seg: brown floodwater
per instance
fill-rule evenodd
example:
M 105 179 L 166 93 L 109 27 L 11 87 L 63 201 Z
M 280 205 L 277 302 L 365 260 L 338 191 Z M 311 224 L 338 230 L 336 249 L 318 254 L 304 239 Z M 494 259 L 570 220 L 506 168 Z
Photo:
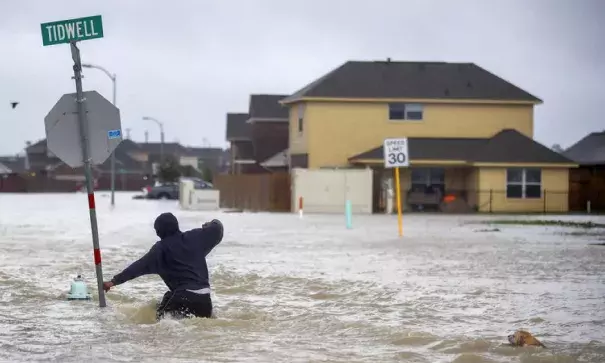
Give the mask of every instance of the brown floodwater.
M 500 226 L 500 231 L 478 232 L 477 221 L 495 217 L 482 216 L 404 215 L 404 238 L 397 238 L 396 216 L 353 216 L 353 229 L 347 231 L 343 215 L 306 215 L 302 220 L 295 214 L 181 212 L 175 202 L 131 200 L 131 194 L 117 194 L 116 208 L 110 211 L 108 198 L 101 192 L 97 197 L 104 273 L 108 279 L 141 255 L 155 242 L 152 220 L 159 212 L 172 211 L 179 217 L 183 228 L 197 227 L 210 218 L 221 218 L 226 228 L 225 240 L 209 255 L 216 319 L 154 322 L 154 306 L 166 289 L 158 276 L 146 276 L 117 287 L 107 294 L 108 307 L 98 308 L 86 198 L 84 194 L 44 195 L 0 195 L 0 362 L 58 361 L 63 362 L 446 362 L 465 363 L 490 362 L 605 362 L 605 247 L 588 245 L 605 239 L 601 229 L 589 231 L 556 227 Z M 64 299 L 71 280 L 77 273 L 83 273 L 96 299 L 91 302 L 69 302 Z M 509 347 L 505 336 L 520 328 L 529 330 L 547 345 L 547 349 Z

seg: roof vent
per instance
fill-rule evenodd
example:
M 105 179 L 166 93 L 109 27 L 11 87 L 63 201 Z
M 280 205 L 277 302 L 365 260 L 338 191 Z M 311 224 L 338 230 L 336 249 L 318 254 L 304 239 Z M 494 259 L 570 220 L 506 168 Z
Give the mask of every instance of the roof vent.
M 391 63 L 391 59 L 392 58 L 388 57 L 386 62 L 389 63 Z
M 426 69 L 426 65 L 424 63 L 420 63 L 419 65 L 419 69 L 422 71 L 424 71 Z
M 473 87 L 471 82 L 469 80 L 467 83 L 467 88 L 472 88 Z
M 450 94 L 450 92 L 448 88 L 447 87 L 444 91 L 444 94 L 447 96 L 451 95 Z

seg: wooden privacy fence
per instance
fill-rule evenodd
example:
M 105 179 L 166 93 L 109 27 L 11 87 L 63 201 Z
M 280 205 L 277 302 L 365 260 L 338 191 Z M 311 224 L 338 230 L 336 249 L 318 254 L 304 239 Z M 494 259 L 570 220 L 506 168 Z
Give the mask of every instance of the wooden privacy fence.
M 605 211 L 605 167 L 602 166 L 598 167 L 583 167 L 576 169 L 571 169 L 570 174 L 569 191 L 570 189 L 569 199 L 570 211 L 587 211 L 588 202 L 590 202 L 591 211 Z
M 590 202 L 590 207 L 591 211 L 596 211 L 600 212 L 605 211 L 605 182 L 601 185 L 597 185 L 596 183 L 584 182 L 570 182 L 570 194 L 569 199 L 570 211 L 586 211 L 588 207 L 588 202 Z
M 73 181 L 52 179 L 42 175 L 31 176 L 23 175 L 11 175 L 9 176 L 0 176 L 0 192 L 17 193 L 33 193 L 74 192 L 78 190 L 78 182 Z
M 253 174 L 222 174 L 214 177 L 213 183 L 220 192 L 220 206 L 223 208 L 229 208 L 258 211 L 281 212 L 291 212 L 291 194 L 290 175 L 286 172 L 281 173 Z

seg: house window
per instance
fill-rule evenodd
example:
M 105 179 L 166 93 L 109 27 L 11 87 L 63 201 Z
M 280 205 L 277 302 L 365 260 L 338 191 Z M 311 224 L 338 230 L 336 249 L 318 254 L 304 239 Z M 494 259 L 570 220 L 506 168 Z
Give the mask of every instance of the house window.
M 297 114 L 298 132 L 301 133 L 303 132 L 303 128 L 304 112 L 304 104 L 300 103 L 302 104 L 299 104 L 297 110 Z
M 507 171 L 507 198 L 522 199 L 538 199 L 542 197 L 541 174 L 541 169 L 533 168 L 509 168 Z
M 419 104 L 393 103 L 389 103 L 389 120 L 423 120 L 423 105 Z

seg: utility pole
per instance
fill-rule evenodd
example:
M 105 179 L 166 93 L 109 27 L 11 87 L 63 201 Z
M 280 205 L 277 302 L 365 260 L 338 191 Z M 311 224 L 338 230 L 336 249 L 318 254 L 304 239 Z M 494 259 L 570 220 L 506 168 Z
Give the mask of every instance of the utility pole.
M 154 122 L 159 125 L 160 131 L 160 137 L 161 141 L 160 148 L 160 164 L 162 164 L 164 160 L 164 139 L 165 141 L 164 134 L 163 123 L 156 119 L 152 117 L 145 116 L 144 118 L 143 116 L 143 120 L 149 120 Z

